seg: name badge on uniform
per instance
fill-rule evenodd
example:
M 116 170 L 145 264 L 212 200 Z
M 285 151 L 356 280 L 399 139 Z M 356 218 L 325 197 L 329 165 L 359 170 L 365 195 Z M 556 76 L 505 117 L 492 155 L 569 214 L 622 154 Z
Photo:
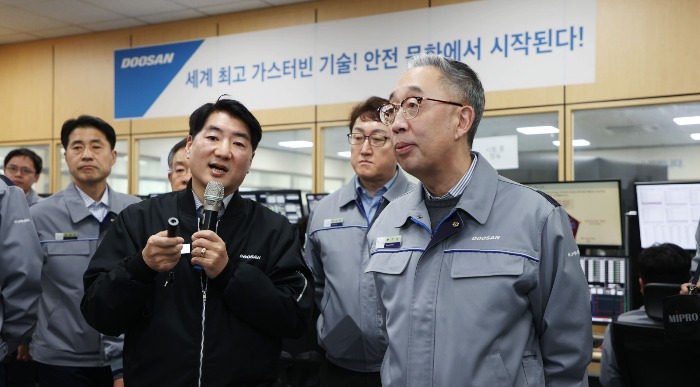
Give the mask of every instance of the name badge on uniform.
M 78 234 L 74 232 L 68 232 L 66 233 L 55 233 L 55 240 L 71 240 L 78 239 Z
M 400 235 L 398 236 L 382 237 L 378 237 L 376 241 L 376 247 L 377 249 L 388 248 L 397 248 L 401 247 L 401 237 Z
M 329 219 L 325 219 L 324 222 L 324 227 L 338 227 L 343 225 L 343 218 L 331 218 Z

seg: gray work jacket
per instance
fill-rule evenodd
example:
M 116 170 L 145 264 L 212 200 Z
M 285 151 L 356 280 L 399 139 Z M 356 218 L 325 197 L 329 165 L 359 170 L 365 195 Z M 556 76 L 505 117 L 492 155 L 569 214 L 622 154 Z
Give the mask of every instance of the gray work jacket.
M 587 386 L 586 368 L 592 356 L 591 309 L 588 286 L 579 262 L 579 253 L 567 214 L 554 200 L 539 192 L 501 177 L 481 154 L 479 159 L 469 183 L 456 207 L 441 223 L 433 235 L 421 187 L 393 201 L 377 219 L 368 235 L 371 258 L 366 271 L 374 275 L 389 344 L 381 370 L 383 386 L 462 386 Z
M 310 217 L 305 248 L 305 258 L 313 273 L 315 281 L 315 300 L 321 313 L 317 323 L 319 343 L 326 351 L 327 358 L 339 367 L 362 372 L 378 372 L 386 345 L 380 329 L 380 318 L 374 285 L 371 275 L 364 274 L 364 269 L 369 259 L 366 234 L 370 225 L 361 206 L 361 199 L 355 188 L 355 180 L 351 179 L 349 183 L 321 200 Z M 381 212 L 389 202 L 415 187 L 406 177 L 403 171 L 397 169 L 398 176 L 388 191 L 382 196 L 377 213 Z
M 100 225 L 88 209 L 74 184 L 70 183 L 65 189 L 33 205 L 30 210 L 41 243 L 43 262 L 41 282 L 43 291 L 39 301 L 38 322 L 30 347 L 30 354 L 35 360 L 47 364 L 61 366 L 96 367 L 111 365 L 113 370 L 121 369 L 121 339 L 103 336 L 87 324 L 80 310 L 80 303 L 84 292 L 83 285 L 83 275 L 97 246 L 100 235 Z M 129 205 L 141 201 L 137 197 L 115 192 L 108 186 L 109 213 L 105 220 L 113 220 L 116 215 Z
M 34 224 L 31 219 L 24 193 L 19 187 L 8 185 L 9 180 L 3 176 L 0 179 L 0 366 L 7 353 L 13 353 L 20 341 L 29 335 L 36 321 L 37 300 L 41 292 L 40 281 L 41 265 L 39 241 L 36 235 Z

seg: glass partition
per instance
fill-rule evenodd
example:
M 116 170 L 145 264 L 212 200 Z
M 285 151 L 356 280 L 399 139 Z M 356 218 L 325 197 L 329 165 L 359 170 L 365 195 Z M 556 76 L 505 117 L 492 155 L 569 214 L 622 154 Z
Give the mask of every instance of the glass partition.
M 681 103 L 582 110 L 573 112 L 574 154 L 574 178 L 578 180 L 603 179 L 621 179 L 623 194 L 622 198 L 624 211 L 635 210 L 634 182 L 676 180 L 700 180 L 700 174 L 700 107 L 700 102 Z
M 169 170 L 168 159 L 168 155 L 173 146 L 187 136 L 181 136 L 179 137 L 153 138 L 151 139 L 137 139 L 139 152 L 138 159 L 138 184 L 137 195 L 146 195 L 171 192 L 171 186 L 167 176 Z
M 323 128 L 324 154 L 324 162 L 323 191 L 327 193 L 333 192 L 341 187 L 353 178 L 355 174 L 350 161 L 350 145 L 347 140 L 347 135 L 349 132 L 347 125 L 343 126 L 336 126 Z
M 112 168 L 110 176 L 106 179 L 111 188 L 118 192 L 124 193 L 128 193 L 128 173 L 129 169 L 128 156 L 128 141 L 124 140 L 116 140 L 115 149 L 117 152 L 117 159 L 114 166 Z M 60 184 L 59 191 L 67 187 L 71 180 L 71 176 L 66 163 L 62 147 L 59 144 L 60 164 Z
M 50 151 L 49 144 L 43 145 L 24 145 L 0 146 L 0 160 L 4 161 L 4 160 L 8 153 L 17 148 L 28 148 L 37 154 L 42 160 L 43 165 L 38 181 L 33 184 L 33 189 L 39 194 L 46 194 L 50 193 L 50 169 L 51 161 L 49 155 Z M 0 164 L 0 173 L 5 174 L 4 167 L 4 162 Z
M 313 145 L 311 128 L 287 130 L 265 131 L 255 153 L 250 172 L 240 187 L 241 191 L 262 190 L 293 189 L 302 191 L 302 198 L 312 190 L 312 153 Z
M 558 181 L 558 154 L 559 132 L 558 113 L 554 112 L 483 117 L 477 131 L 473 146 L 473 150 L 478 152 L 505 177 L 520 183 Z

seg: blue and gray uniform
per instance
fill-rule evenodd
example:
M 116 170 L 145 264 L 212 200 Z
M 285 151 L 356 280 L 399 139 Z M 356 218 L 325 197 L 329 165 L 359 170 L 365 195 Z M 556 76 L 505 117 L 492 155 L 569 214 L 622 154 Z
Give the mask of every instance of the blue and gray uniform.
M 603 343 L 600 367 L 600 381 L 603 386 L 608 387 L 624 387 L 625 385 L 614 351 L 612 344 L 611 329 L 610 323 L 605 332 Z M 641 308 L 618 315 L 617 321 L 622 322 L 648 326 L 663 326 L 662 322 L 655 321 L 648 317 L 643 305 Z
M 387 386 L 587 386 L 586 370 L 591 358 L 592 339 L 590 298 L 587 283 L 579 263 L 579 251 L 573 237 L 567 214 L 555 201 L 542 193 L 504 178 L 480 155 L 474 152 L 479 157 L 473 173 L 455 208 L 442 220 L 433 234 L 422 187 L 394 200 L 377 219 L 368 234 L 371 258 L 366 270 L 374 276 L 389 345 L 382 366 L 382 385 Z
M 65 189 L 33 205 L 30 209 L 42 247 L 43 265 L 41 281 L 43 291 L 39 303 L 39 318 L 30 348 L 30 355 L 38 362 L 58 366 L 87 367 L 111 366 L 113 371 L 121 369 L 121 338 L 103 336 L 87 324 L 80 311 L 80 303 L 84 293 L 82 277 L 98 244 L 98 240 L 119 212 L 131 204 L 139 202 L 139 198 L 116 192 L 107 187 L 109 211 L 102 222 L 98 221 L 87 207 L 76 186 L 71 182 Z
M 26 200 L 29 206 L 31 206 L 42 200 L 43 200 L 43 198 L 37 194 L 37 193 L 34 189 L 30 189 L 29 193 L 27 193 L 26 198 Z
M 353 180 L 320 201 L 309 219 L 308 238 L 305 247 L 305 258 L 313 273 L 315 281 L 315 300 L 321 313 L 317 323 L 319 343 L 326 351 L 326 355 L 331 362 L 343 368 L 361 372 L 378 372 L 387 343 L 382 337 L 375 289 L 371 275 L 364 274 L 364 269 L 369 259 L 366 237 L 371 221 L 366 214 L 356 187 L 357 183 Z M 389 202 L 415 187 L 398 168 L 394 180 L 379 202 L 376 214 L 380 213 Z
M 21 189 L 13 185 L 11 181 L 4 176 L 0 175 L 0 358 L 0 366 L 7 353 L 13 353 L 20 341 L 28 336 L 36 321 L 37 301 L 40 294 L 41 252 L 34 225 L 30 216 L 24 193 Z

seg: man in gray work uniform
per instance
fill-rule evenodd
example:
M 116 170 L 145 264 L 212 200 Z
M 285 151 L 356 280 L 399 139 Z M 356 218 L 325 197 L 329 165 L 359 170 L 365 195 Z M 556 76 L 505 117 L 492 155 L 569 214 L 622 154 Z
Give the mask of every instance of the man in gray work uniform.
M 36 321 L 36 307 L 38 298 L 41 291 L 40 282 L 41 264 L 39 243 L 33 223 L 30 217 L 28 205 L 23 190 L 15 186 L 9 178 L 0 175 L 0 327 L 0 387 L 5 387 L 5 367 L 3 363 L 7 354 L 13 354 L 20 342 L 28 336 Z
M 380 111 L 381 120 L 392 128 L 396 158 L 402 168 L 422 181 L 419 188 L 391 202 L 374 223 L 368 235 L 371 258 L 366 270 L 374 276 L 389 345 L 381 368 L 382 386 L 587 386 L 586 370 L 592 355 L 591 311 L 588 286 L 579 262 L 579 253 L 567 214 L 556 201 L 544 194 L 501 177 L 482 155 L 471 150 L 474 136 L 485 105 L 484 92 L 476 73 L 465 64 L 438 55 L 422 55 L 409 60 L 409 69 L 400 79 L 387 104 Z
M 373 221 L 389 202 L 415 187 L 398 167 L 394 155 L 388 127 L 380 122 L 377 109 L 389 101 L 378 97 L 371 97 L 354 108 L 350 115 L 348 140 L 351 146 L 351 163 L 356 175 L 350 182 L 320 201 L 310 217 L 307 242 L 305 246 L 305 257 L 314 274 L 315 284 L 315 300 L 321 312 L 317 326 L 320 344 L 326 351 L 326 361 L 322 364 L 320 376 L 323 385 L 334 386 L 381 386 L 379 371 L 387 342 L 382 337 L 378 315 L 376 294 L 371 276 L 362 272 L 369 259 L 366 234 Z
M 42 282 L 43 291 L 40 299 L 38 324 L 30 347 L 30 354 L 37 363 L 38 382 L 43 386 L 112 386 L 121 383 L 122 374 L 121 357 L 121 339 L 103 336 L 86 323 L 79 308 L 84 291 L 82 277 L 100 240 L 118 213 L 129 205 L 141 201 L 136 197 L 116 192 L 106 183 L 117 157 L 115 149 L 116 135 L 111 125 L 99 118 L 91 116 L 81 116 L 65 121 L 61 131 L 61 140 L 65 153 L 65 160 L 73 180 L 65 189 L 34 205 L 30 209 L 41 244 L 43 261 Z

